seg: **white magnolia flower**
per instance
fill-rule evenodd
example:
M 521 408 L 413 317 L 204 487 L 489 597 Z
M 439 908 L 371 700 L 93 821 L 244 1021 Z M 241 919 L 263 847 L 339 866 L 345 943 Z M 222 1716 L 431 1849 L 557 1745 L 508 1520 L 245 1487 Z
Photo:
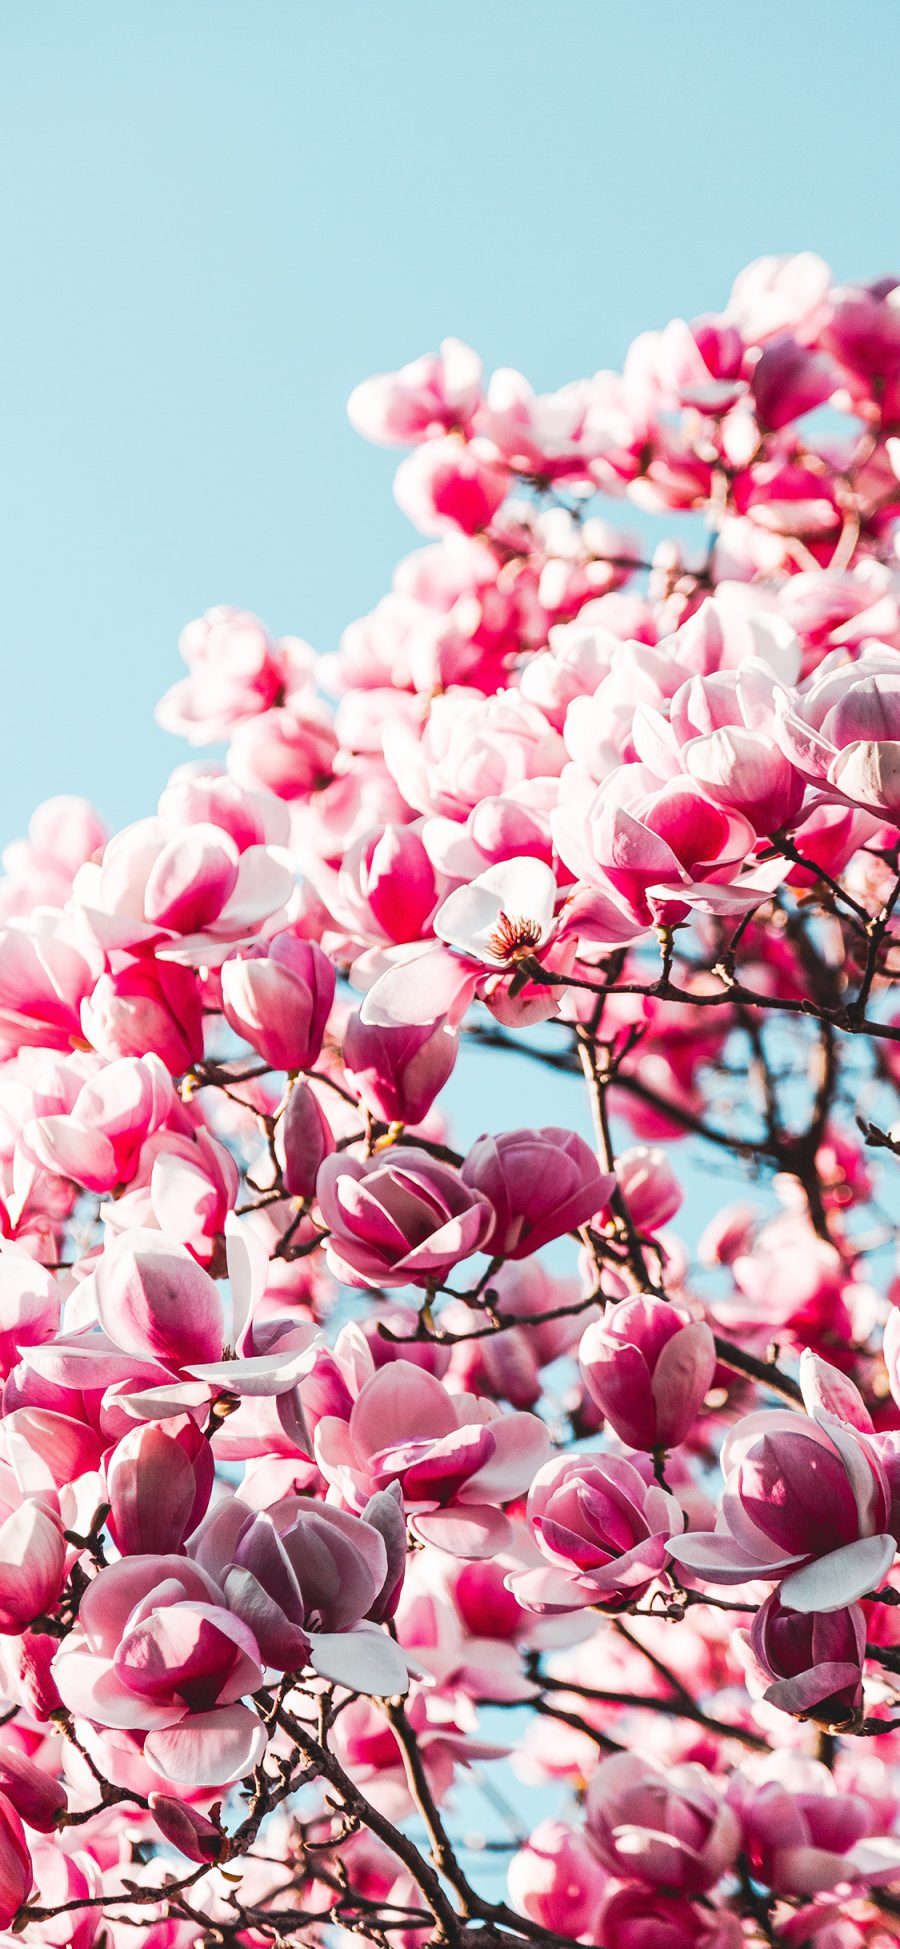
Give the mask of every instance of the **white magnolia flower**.
M 506 969 L 539 952 L 553 934 L 554 908 L 558 890 L 553 869 L 534 857 L 522 857 L 497 863 L 467 885 L 457 888 L 443 903 L 433 920 L 434 933 L 448 945 L 493 968 Z

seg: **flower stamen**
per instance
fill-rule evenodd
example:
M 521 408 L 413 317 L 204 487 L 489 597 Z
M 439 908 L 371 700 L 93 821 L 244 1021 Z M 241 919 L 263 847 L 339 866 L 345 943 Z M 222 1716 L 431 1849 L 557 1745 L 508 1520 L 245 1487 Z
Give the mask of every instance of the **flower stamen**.
M 490 951 L 497 959 L 514 962 L 529 956 L 540 944 L 542 931 L 539 921 L 520 915 L 509 915 L 501 909 L 495 925 L 488 936 L 487 945 Z

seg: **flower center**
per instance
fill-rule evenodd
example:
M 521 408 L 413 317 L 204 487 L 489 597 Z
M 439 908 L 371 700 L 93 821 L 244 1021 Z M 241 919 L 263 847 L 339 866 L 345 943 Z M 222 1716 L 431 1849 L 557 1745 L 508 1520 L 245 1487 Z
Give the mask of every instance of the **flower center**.
M 513 961 L 526 957 L 536 949 L 541 939 L 541 928 L 539 922 L 521 915 L 509 915 L 501 909 L 494 927 L 488 937 L 487 944 L 491 952 L 497 959 Z

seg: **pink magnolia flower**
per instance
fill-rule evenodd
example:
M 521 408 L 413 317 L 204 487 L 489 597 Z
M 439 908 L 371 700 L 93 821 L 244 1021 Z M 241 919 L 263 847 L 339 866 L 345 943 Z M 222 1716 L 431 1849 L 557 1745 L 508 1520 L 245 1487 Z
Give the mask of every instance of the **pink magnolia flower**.
M 439 353 L 426 354 L 394 372 L 382 374 L 362 382 L 353 390 L 346 409 L 352 426 L 368 440 L 385 445 L 415 445 L 456 427 L 466 428 L 481 398 L 482 364 L 477 355 L 460 340 L 450 337 L 442 341 Z
M 756 842 L 754 829 L 743 815 L 715 804 L 690 780 L 680 776 L 660 785 L 646 767 L 636 764 L 618 768 L 597 789 L 577 770 L 564 776 L 559 807 L 552 820 L 555 843 L 567 867 L 604 899 L 599 915 L 594 921 L 589 897 L 579 912 L 577 899 L 570 924 L 578 924 L 589 938 L 610 939 L 613 944 L 629 937 L 623 914 L 639 927 L 680 922 L 692 908 L 711 913 L 738 913 L 760 903 L 784 873 L 784 862 L 745 873 Z
M 387 765 L 406 801 L 418 811 L 461 821 L 485 798 L 515 793 L 534 781 L 558 777 L 566 757 L 562 739 L 539 709 L 511 688 L 487 699 L 473 688 L 459 685 L 434 700 L 421 729 L 398 715 L 385 727 L 384 750 Z
M 513 1905 L 533 1922 L 552 1932 L 592 1944 L 601 1939 L 597 1933 L 598 1915 L 607 1879 L 589 1845 L 582 1836 L 555 1818 L 540 1821 L 522 1848 L 511 1858 L 507 1872 L 509 1893 Z
M 729 1800 L 741 1820 L 742 1844 L 754 1879 L 781 1895 L 813 1895 L 850 1882 L 870 1887 L 893 1882 L 900 1876 L 900 1843 L 894 1837 L 877 1835 L 871 1809 L 860 1795 L 839 1792 L 827 1767 L 801 1756 L 778 1754 L 754 1783 L 735 1773 L 729 1787 Z
M 73 1852 L 63 1852 L 58 1836 L 52 1840 L 39 1840 L 31 1844 L 35 1884 L 34 1901 L 51 1911 L 51 1915 L 37 1926 L 48 1949 L 94 1949 L 95 1944 L 102 1941 L 102 1924 L 96 1902 L 102 1886 L 97 1856 L 103 1857 L 104 1851 L 95 1839 L 91 1850 L 82 1846 Z
M 400 464 L 393 484 L 396 503 L 423 535 L 439 535 L 448 529 L 456 529 L 473 536 L 487 528 L 506 497 L 510 471 L 489 444 L 481 439 L 465 440 L 455 432 L 432 439 L 415 449 Z
M 475 424 L 517 471 L 544 479 L 585 478 L 589 459 L 629 440 L 630 429 L 620 404 L 611 405 L 595 381 L 577 381 L 548 394 L 536 395 L 523 375 L 508 367 L 492 373 L 484 403 L 477 414 Z
M 682 1530 L 685 1521 L 679 1503 L 652 1480 L 648 1482 L 632 1462 L 614 1455 L 561 1456 L 546 1463 L 534 1478 L 528 1495 L 527 1514 L 532 1534 L 551 1567 L 511 1573 L 507 1585 L 524 1607 L 538 1612 L 563 1613 L 591 1606 L 619 1611 L 637 1602 L 665 1571 L 672 1538 Z
M 764 1410 L 747 1416 L 727 1435 L 722 1452 L 725 1487 L 716 1532 L 695 1532 L 675 1540 L 670 1553 L 684 1569 L 708 1584 L 741 1584 L 758 1579 L 779 1584 L 779 1596 L 786 1609 L 807 1613 L 839 1611 L 879 1585 L 894 1561 L 897 1545 L 891 1530 L 891 1498 L 886 1472 L 870 1439 L 819 1406 L 807 1417 L 784 1410 Z
M 44 1633 L 19 1627 L 21 1635 L 0 1635 L 0 1670 L 6 1695 L 39 1723 L 44 1723 L 62 1706 L 51 1668 L 58 1641 Z
M 330 1231 L 326 1257 L 336 1277 L 353 1286 L 371 1286 L 439 1283 L 459 1261 L 482 1249 L 493 1222 L 492 1208 L 477 1187 L 470 1187 L 455 1169 L 410 1146 L 396 1145 L 363 1161 L 344 1153 L 325 1158 L 318 1173 L 316 1195 L 323 1218 Z
M 736 669 L 693 677 L 674 692 L 667 715 L 642 702 L 635 711 L 632 734 L 637 757 L 663 779 L 686 773 L 710 801 L 747 819 L 758 835 L 772 834 L 795 819 L 804 798 L 804 779 L 780 749 L 773 733 L 776 686 L 773 669 L 761 660 L 748 659 Z
M 198 1566 L 181 1556 L 131 1556 L 100 1571 L 83 1596 L 77 1627 L 58 1648 L 52 1669 L 63 1701 L 70 1711 L 101 1729 L 129 1729 L 146 1734 L 143 1751 L 162 1778 L 186 1786 L 221 1786 L 246 1775 L 260 1762 L 266 1747 L 266 1731 L 253 1708 L 241 1702 L 264 1682 L 260 1653 L 251 1629 L 225 1607 L 219 1587 Z
M 390 1025 L 366 1022 L 359 1013 L 350 1017 L 345 1030 L 342 1050 L 345 1076 L 370 1111 L 389 1124 L 418 1125 L 427 1115 L 453 1069 L 458 1051 L 458 1036 L 442 1016 L 430 1024 Z
M 143 1056 L 152 1050 L 173 1076 L 181 1075 L 202 1057 L 204 1047 L 202 1001 L 195 970 L 162 960 L 152 961 L 147 956 L 131 960 L 102 975 L 81 1003 L 80 1028 L 90 1046 L 107 1059 Z
M 67 1050 L 81 1043 L 80 1011 L 83 1000 L 90 994 L 105 968 L 105 956 L 79 916 L 47 910 L 27 919 L 14 919 L 0 930 L 0 1038 L 14 1048 L 32 1044 L 45 1049 Z
M 51 1339 L 60 1326 L 60 1293 L 55 1277 L 30 1256 L 13 1248 L 0 1251 L 0 1379 L 5 1379 L 18 1361 L 21 1349 Z
M 238 1198 L 240 1175 L 230 1152 L 199 1126 L 191 1139 L 165 1131 L 151 1165 L 147 1194 L 150 1209 L 146 1212 L 136 1202 L 132 1209 L 130 1197 L 120 1198 L 113 1209 L 105 1205 L 102 1215 L 107 1228 L 107 1236 L 155 1221 L 163 1233 L 187 1247 L 204 1266 L 219 1258 L 228 1220 Z M 135 1191 L 135 1201 L 142 1195 Z
M 495 1218 L 483 1248 L 496 1257 L 522 1259 L 557 1237 L 584 1224 L 607 1203 L 616 1181 L 611 1174 L 602 1172 L 594 1152 L 575 1132 L 552 1127 L 539 1130 L 526 1129 L 479 1137 L 468 1153 L 459 1173 L 465 1185 L 488 1200 Z
M 198 745 L 219 743 L 248 718 L 270 710 L 286 692 L 310 684 L 313 653 L 309 646 L 292 637 L 273 643 L 260 620 L 249 613 L 222 604 L 186 626 L 180 637 L 179 651 L 190 672 L 170 689 L 157 707 L 156 718 L 161 727 Z
M 871 284 L 843 287 L 833 294 L 835 301 L 822 335 L 824 342 L 845 368 L 865 381 L 877 380 L 896 383 L 900 369 L 900 303 L 897 279 L 889 275 Z
M 784 1609 L 777 1592 L 773 1592 L 755 1615 L 746 1643 L 759 1667 L 765 1685 L 764 1699 L 782 1710 L 833 1727 L 849 1726 L 851 1730 L 861 1711 L 863 1700 L 862 1672 L 866 1639 L 866 1617 L 858 1604 L 825 1613 L 804 1614 Z
M 436 1689 L 429 1696 L 437 1703 L 438 1690 L 448 1700 L 458 1701 L 461 1696 L 510 1703 L 532 1699 L 535 1686 L 510 1655 L 510 1644 L 531 1644 L 542 1627 L 520 1607 L 503 1583 L 507 1572 L 518 1563 L 522 1539 L 518 1533 L 513 1547 L 498 1558 L 459 1561 L 433 1551 L 413 1555 L 396 1617 L 397 1636 L 419 1670 L 431 1676 Z
M 223 1009 L 228 1022 L 272 1068 L 294 1071 L 312 1068 L 319 1055 L 335 993 L 335 968 L 316 944 L 283 932 L 269 941 L 266 946 L 225 960 L 221 970 Z
M 171 809 L 125 828 L 109 842 L 99 863 L 83 866 L 75 883 L 74 900 L 99 943 L 108 949 L 150 950 L 192 965 L 216 966 L 239 942 L 257 936 L 264 926 L 273 932 L 293 893 L 295 874 L 285 851 L 243 831 L 237 839 L 225 826 L 198 820 L 186 827 L 177 823 Z
M 151 1420 L 201 1408 L 212 1393 L 254 1397 L 295 1396 L 296 1385 L 314 1357 L 315 1329 L 291 1316 L 264 1327 L 256 1318 L 266 1283 L 268 1263 L 260 1240 L 231 1213 L 224 1224 L 230 1292 L 227 1296 L 187 1249 L 151 1230 L 130 1230 L 107 1246 L 96 1264 L 91 1297 L 100 1333 L 91 1326 L 60 1338 L 51 1349 L 42 1350 L 49 1373 L 66 1387 L 124 1386 L 130 1414 Z
M 686 1439 L 711 1385 L 717 1364 L 713 1332 L 704 1320 L 693 1319 L 686 1310 L 647 1294 L 624 1300 L 586 1328 L 579 1350 L 579 1364 L 590 1395 L 620 1439 L 636 1450 L 672 1449 Z
M 889 818 L 900 817 L 900 651 L 876 644 L 867 646 L 853 663 L 839 650 L 826 658 L 803 689 L 776 699 L 776 733 L 784 753 L 809 782 L 820 786 L 831 796 Z
M 387 1696 L 406 1692 L 409 1681 L 405 1660 L 393 1640 L 371 1619 L 392 1572 L 384 1537 L 364 1516 L 289 1495 L 257 1514 L 236 1498 L 220 1501 L 191 1545 L 191 1557 L 220 1584 L 230 1608 L 251 1629 L 265 1664 L 286 1672 L 310 1665 L 321 1675 L 356 1692 Z M 397 1510 L 402 1556 L 400 1575 L 405 1566 L 406 1538 L 398 1504 L 391 1504 Z
M 108 1065 L 85 1082 L 67 1113 L 37 1116 L 24 1124 L 19 1142 L 24 1152 L 49 1171 L 73 1180 L 91 1191 L 103 1193 L 133 1177 L 144 1141 L 167 1120 L 176 1103 L 168 1072 L 155 1053 L 143 1058 L 125 1057 Z
M 0 884 L 0 914 L 3 920 L 31 913 L 37 907 L 62 908 L 68 899 L 77 869 L 106 843 L 107 833 L 95 809 L 83 798 L 62 793 L 40 803 L 29 820 L 27 837 L 4 846 L 2 856 L 4 876 Z
M 506 1413 L 487 1400 L 451 1395 L 437 1378 L 407 1360 L 397 1359 L 364 1378 L 347 1417 L 324 1415 L 315 1431 L 315 1451 L 320 1470 L 351 1506 L 362 1510 L 373 1492 L 399 1482 L 411 1526 L 418 1537 L 462 1557 L 488 1556 L 507 1545 L 513 1532 L 499 1505 L 522 1495 L 549 1454 L 550 1439 L 540 1419 L 529 1413 Z
M 741 1825 L 732 1807 L 723 1798 L 717 1781 L 699 1764 L 665 1768 L 635 1753 L 618 1753 L 600 1762 L 587 1790 L 585 1828 L 603 1864 L 616 1876 L 655 1888 L 692 1894 L 708 1892 L 731 1869 L 741 1843 Z
M 736 323 L 749 343 L 763 343 L 788 329 L 792 330 L 805 342 L 814 337 L 830 316 L 829 289 L 832 274 L 826 262 L 811 251 L 794 254 L 768 255 L 755 259 L 739 273 L 733 285 L 725 315 Z
M 308 801 L 331 782 L 338 746 L 330 714 L 316 696 L 293 699 L 290 706 L 273 708 L 260 717 L 247 718 L 232 734 L 228 755 L 229 773 L 242 788 L 273 793 L 278 799 L 290 802 Z
M 616 1887 L 602 1905 L 598 1926 L 598 1937 L 608 1949 L 741 1949 L 745 1939 L 739 1917 L 726 1908 L 713 1909 L 677 1896 L 669 1896 L 634 1884 Z
M 755 412 L 759 423 L 769 430 L 777 430 L 829 400 L 837 389 L 840 377 L 837 366 L 827 354 L 808 350 L 789 332 L 769 340 L 753 368 L 750 382 Z

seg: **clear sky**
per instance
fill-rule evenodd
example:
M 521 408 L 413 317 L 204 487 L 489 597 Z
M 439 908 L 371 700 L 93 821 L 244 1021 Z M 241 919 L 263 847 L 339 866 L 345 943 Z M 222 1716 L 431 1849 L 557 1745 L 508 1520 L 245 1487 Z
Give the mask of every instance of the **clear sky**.
M 617 362 L 636 330 L 722 303 L 736 269 L 761 251 L 817 248 L 843 277 L 874 275 L 899 264 L 897 88 L 900 12 L 889 0 L 687 0 L 142 0 L 0 0 L 0 225 L 3 265 L 0 468 L 4 738 L 0 782 L 0 839 L 20 831 L 34 802 L 56 790 L 86 791 L 116 823 L 147 811 L 181 749 L 152 726 L 152 704 L 176 674 L 180 624 L 217 600 L 243 604 L 325 649 L 385 588 L 395 559 L 415 540 L 390 498 L 391 456 L 365 447 L 344 422 L 345 396 L 360 377 L 418 354 L 451 331 L 546 387 Z

